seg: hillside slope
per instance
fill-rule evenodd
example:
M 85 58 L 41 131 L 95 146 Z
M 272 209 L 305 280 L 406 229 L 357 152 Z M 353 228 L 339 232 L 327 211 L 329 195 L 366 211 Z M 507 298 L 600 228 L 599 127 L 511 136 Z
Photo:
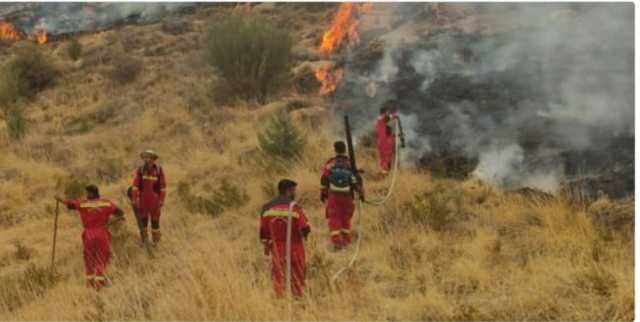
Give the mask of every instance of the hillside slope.
M 180 34 L 163 33 L 163 23 L 129 26 L 78 37 L 86 51 L 81 61 L 73 63 L 66 57 L 66 40 L 40 46 L 62 72 L 56 84 L 38 95 L 28 108 L 29 135 L 18 143 L 7 138 L 3 121 L 0 127 L 0 300 L 0 320 L 287 320 L 287 303 L 273 298 L 268 257 L 263 256 L 257 234 L 257 211 L 270 197 L 278 178 L 289 177 L 299 182 L 299 200 L 311 221 L 312 233 L 306 245 L 308 264 L 307 296 L 293 307 L 294 320 L 557 320 L 633 320 L 634 314 L 633 225 L 615 225 L 606 219 L 622 215 L 633 216 L 633 202 L 615 203 L 603 198 L 591 206 L 577 205 L 565 199 L 507 193 L 473 179 L 458 181 L 436 178 L 420 170 L 402 167 L 392 199 L 382 207 L 364 206 L 361 211 L 362 250 L 354 268 L 333 285 L 329 278 L 348 262 L 354 248 L 336 254 L 329 250 L 325 213 L 318 198 L 319 167 L 328 158 L 339 127 L 330 116 L 329 100 L 315 95 L 290 94 L 263 107 L 249 102 L 226 107 L 214 105 L 208 97 L 209 83 L 214 76 L 201 60 L 201 39 L 208 23 L 235 9 L 223 6 L 199 9 L 195 14 L 180 18 L 193 27 Z M 115 285 L 97 294 L 85 288 L 78 216 L 61 209 L 56 259 L 57 277 L 47 278 L 53 225 L 54 195 L 72 191 L 86 182 L 97 182 L 106 198 L 112 198 L 127 211 L 127 225 L 114 230 L 113 261 L 109 269 Z M 164 239 L 152 259 L 138 246 L 135 224 L 124 195 L 138 160 L 138 152 L 151 147 L 158 152 L 168 180 L 168 196 L 162 220 Z M 288 164 L 286 173 L 270 172 L 255 161 L 257 146 L 256 132 L 273 113 L 290 105 L 293 100 L 321 112 L 312 119 L 297 117 L 297 124 L 306 133 L 308 144 L 303 157 Z M 281 6 L 276 10 L 254 10 L 292 29 L 298 46 L 312 50 L 334 11 L 332 7 Z M 189 211 L 192 194 L 209 199 L 213 191 L 221 191 L 222 181 L 247 194 L 249 200 L 215 215 Z M 124 53 L 143 62 L 141 76 L 127 85 L 113 83 L 105 75 Z M 390 181 L 376 175 L 375 151 L 364 146 L 359 151 L 369 196 L 383 195 Z M 5 62 L 18 44 L 2 50 L 1 60 Z

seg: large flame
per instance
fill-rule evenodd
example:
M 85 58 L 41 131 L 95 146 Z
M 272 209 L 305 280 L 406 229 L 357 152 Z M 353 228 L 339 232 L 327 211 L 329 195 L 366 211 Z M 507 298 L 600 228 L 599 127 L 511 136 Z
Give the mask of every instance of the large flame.
M 372 7 L 368 4 L 341 3 L 341 4 L 331 26 L 323 35 L 322 42 L 319 49 L 321 52 L 329 54 L 337 51 L 345 45 L 353 46 L 359 43 L 360 39 L 358 32 L 358 18 L 361 13 L 370 11 Z M 344 76 L 344 70 L 341 68 L 333 69 L 325 66 L 318 68 L 315 72 L 315 76 L 321 83 L 320 95 L 329 95 L 335 91 L 342 80 Z
M 8 22 L 0 21 L 0 40 L 7 40 L 16 41 L 24 39 L 24 35 L 14 26 Z
M 35 42 L 39 44 L 44 44 L 48 42 L 48 34 L 46 30 L 42 29 L 38 30 L 31 34 L 27 37 L 25 34 L 12 24 L 4 21 L 0 21 L 0 40 L 18 41 L 28 39 Z
M 331 53 L 335 52 L 339 49 L 346 43 L 352 45 L 359 43 L 359 36 L 357 31 L 359 14 L 363 12 L 367 12 L 371 10 L 371 4 L 364 4 L 342 3 L 339 8 L 338 12 L 334 18 L 333 22 L 329 30 L 324 33 L 320 49 L 323 53 Z

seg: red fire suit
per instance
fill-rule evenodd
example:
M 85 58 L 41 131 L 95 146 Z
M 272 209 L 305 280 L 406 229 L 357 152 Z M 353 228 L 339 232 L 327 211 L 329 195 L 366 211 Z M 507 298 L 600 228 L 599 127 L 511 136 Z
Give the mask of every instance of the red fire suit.
M 342 155 L 338 155 L 328 160 L 322 168 L 321 182 L 322 188 L 321 194 L 323 201 L 326 201 L 326 209 L 325 213 L 328 223 L 332 244 L 339 248 L 345 246 L 351 242 L 351 221 L 355 208 L 353 199 L 357 181 L 354 175 L 351 179 L 351 186 L 346 189 L 338 188 L 331 184 L 329 178 L 334 167 L 337 161 L 348 164 L 350 164 L 349 157 Z
M 138 202 L 140 220 L 146 221 L 151 217 L 152 225 L 152 231 L 154 242 L 158 242 L 160 237 L 159 220 L 161 213 L 161 207 L 164 202 L 166 195 L 166 181 L 164 173 L 161 167 L 154 165 L 150 167 L 145 166 L 137 169 L 134 173 L 134 178 L 132 186 L 133 192 L 133 200 Z
M 102 199 L 83 199 L 79 200 L 65 200 L 64 203 L 70 209 L 74 209 L 78 211 L 80 215 L 84 229 L 82 235 L 82 239 L 84 248 L 83 252 L 86 276 L 87 280 L 87 286 L 92 287 L 98 290 L 107 284 L 107 279 L 105 274 L 111 253 L 110 249 L 111 235 L 107 227 L 109 218 L 118 208 L 110 201 Z
M 292 200 L 285 196 L 279 196 L 264 206 L 261 213 L 260 220 L 260 238 L 265 246 L 265 250 L 271 254 L 272 258 L 272 270 L 271 270 L 273 286 L 276 293 L 279 297 L 283 296 L 285 291 L 287 222 L 289 213 L 289 206 Z M 302 297 L 304 290 L 306 265 L 305 260 L 305 254 L 303 241 L 310 231 L 305 214 L 302 208 L 296 205 L 292 208 L 291 260 L 291 283 L 293 296 Z
M 376 141 L 379 157 L 379 164 L 384 174 L 388 174 L 391 168 L 391 163 L 394 157 L 395 143 L 395 137 L 393 131 L 394 122 L 399 116 L 395 113 L 391 114 L 384 114 L 379 116 L 376 122 L 375 129 Z

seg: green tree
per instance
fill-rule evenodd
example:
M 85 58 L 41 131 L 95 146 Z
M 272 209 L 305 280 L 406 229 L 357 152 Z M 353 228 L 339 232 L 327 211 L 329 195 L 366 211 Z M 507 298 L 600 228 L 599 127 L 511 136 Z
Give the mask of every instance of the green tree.
M 267 21 L 251 18 L 253 19 L 230 16 L 211 26 L 206 38 L 205 49 L 205 57 L 207 62 L 216 69 L 223 79 L 224 85 L 217 84 L 216 88 L 224 88 L 230 97 L 243 99 L 255 99 L 262 103 L 266 102 L 267 98 L 281 89 L 289 81 L 290 59 L 292 41 L 288 31 L 276 27 Z
M 288 114 L 281 112 L 272 118 L 263 131 L 258 134 L 258 138 L 260 149 L 269 156 L 280 158 L 286 158 L 297 157 L 301 155 L 304 149 L 306 142 L 305 138 L 299 129 L 294 126 Z
M 0 107 L 7 108 L 20 100 L 30 99 L 53 82 L 57 74 L 57 72 L 35 45 L 28 45 L 17 50 L 14 58 L 0 68 Z

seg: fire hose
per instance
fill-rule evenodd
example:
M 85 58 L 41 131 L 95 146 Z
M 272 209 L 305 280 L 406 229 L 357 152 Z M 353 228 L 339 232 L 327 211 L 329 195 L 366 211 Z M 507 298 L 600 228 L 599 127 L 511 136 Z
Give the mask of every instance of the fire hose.
M 392 174 L 391 182 L 386 194 L 382 198 L 378 199 L 370 200 L 366 200 L 365 203 L 376 206 L 380 206 L 388 201 L 392 194 L 395 186 L 399 164 L 399 151 L 400 143 L 399 126 L 399 122 L 396 118 L 394 124 L 395 129 L 394 134 L 395 132 L 395 143 L 394 162 Z
M 379 206 L 388 201 L 392 194 L 395 185 L 399 163 L 399 150 L 400 144 L 399 125 L 399 121 L 396 119 L 394 123 L 395 131 L 395 144 L 394 165 L 391 183 L 387 192 L 383 198 L 373 201 L 368 200 L 364 201 L 360 198 L 358 198 L 357 211 L 357 220 L 355 225 L 357 233 L 357 238 L 355 244 L 355 248 L 354 253 L 347 265 L 334 274 L 332 278 L 332 283 L 334 283 L 343 272 L 349 269 L 353 266 L 359 255 L 360 248 L 362 237 L 361 222 L 363 203 L 366 203 L 372 205 Z

